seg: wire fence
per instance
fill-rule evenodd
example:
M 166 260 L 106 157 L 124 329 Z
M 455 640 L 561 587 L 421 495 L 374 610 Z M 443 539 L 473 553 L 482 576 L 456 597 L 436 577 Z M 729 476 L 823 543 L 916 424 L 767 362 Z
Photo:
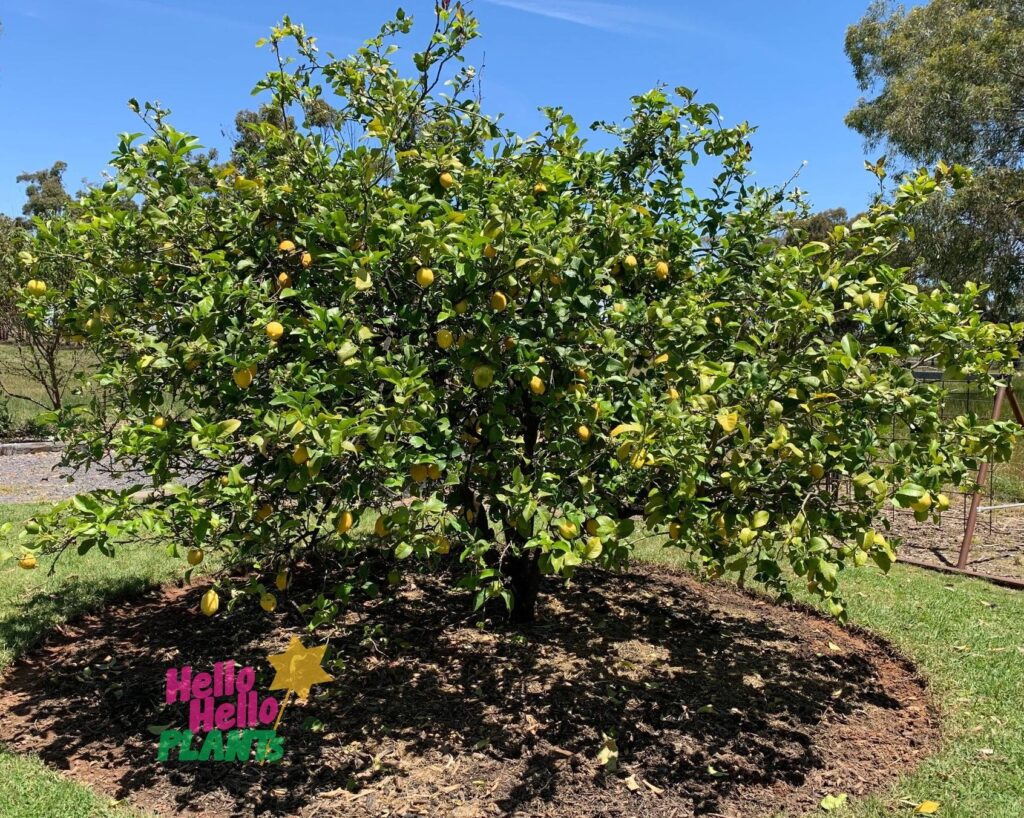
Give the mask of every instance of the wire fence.
M 945 569 L 965 569 L 995 578 L 1024 580 L 1024 447 L 1016 447 L 1010 460 L 985 466 L 974 476 L 975 486 L 948 486 L 945 492 L 950 497 L 950 507 L 944 514 L 931 516 L 925 521 L 915 521 L 912 510 L 887 507 L 883 514 L 890 531 L 901 540 L 901 555 L 914 561 Z M 942 421 L 952 423 L 957 416 L 973 414 L 982 422 L 993 417 L 998 407 L 1001 419 L 1012 417 L 1011 406 L 1024 380 L 1018 374 L 1009 379 L 1007 392 L 1000 398 L 971 380 L 947 378 L 941 371 L 920 367 L 914 370 L 915 379 L 936 382 L 946 396 L 941 408 Z M 892 443 L 908 438 L 910 430 L 905 427 L 890 429 Z

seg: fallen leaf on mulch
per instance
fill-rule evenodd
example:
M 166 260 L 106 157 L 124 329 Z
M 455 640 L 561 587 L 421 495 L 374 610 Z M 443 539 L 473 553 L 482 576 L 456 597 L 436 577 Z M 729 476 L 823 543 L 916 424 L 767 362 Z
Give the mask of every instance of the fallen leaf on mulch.
M 596 760 L 599 765 L 605 767 L 606 771 L 613 772 L 617 769 L 618 763 L 618 750 L 616 742 L 614 738 L 603 734 L 603 745 L 597 756 Z
M 844 806 L 848 798 L 847 794 L 844 793 L 836 795 L 827 795 L 821 800 L 820 805 L 821 809 L 827 812 L 831 812 Z
M 931 815 L 936 813 L 940 809 L 940 804 L 941 803 L 929 800 L 925 800 L 918 805 L 915 810 L 915 814 Z

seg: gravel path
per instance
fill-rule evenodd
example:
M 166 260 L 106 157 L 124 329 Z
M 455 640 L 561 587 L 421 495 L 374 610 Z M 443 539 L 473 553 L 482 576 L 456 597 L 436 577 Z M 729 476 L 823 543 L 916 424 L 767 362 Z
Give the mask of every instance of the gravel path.
M 68 482 L 58 467 L 61 455 L 58 451 L 29 454 L 17 454 L 0 456 L 0 505 L 18 503 L 53 502 L 99 488 L 114 487 L 118 485 L 131 485 L 133 481 L 125 478 L 116 480 L 99 471 L 81 472 L 73 482 Z

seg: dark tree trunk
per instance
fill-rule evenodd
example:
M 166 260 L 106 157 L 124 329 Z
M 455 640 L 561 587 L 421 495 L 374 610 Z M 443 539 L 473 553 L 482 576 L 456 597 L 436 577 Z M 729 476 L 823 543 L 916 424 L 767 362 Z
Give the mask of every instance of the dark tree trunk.
M 508 579 L 513 593 L 513 604 L 510 613 L 510 620 L 513 624 L 522 625 L 532 624 L 536 617 L 536 605 L 540 588 L 541 575 L 537 556 L 535 552 L 506 558 L 502 566 L 502 571 Z

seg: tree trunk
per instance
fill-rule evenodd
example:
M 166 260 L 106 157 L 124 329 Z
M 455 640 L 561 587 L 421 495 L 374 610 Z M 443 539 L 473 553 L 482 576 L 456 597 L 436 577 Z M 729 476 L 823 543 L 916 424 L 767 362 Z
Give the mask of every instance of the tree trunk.
M 541 576 L 537 552 L 508 557 L 502 564 L 502 573 L 507 576 L 513 593 L 513 604 L 510 613 L 510 622 L 519 625 L 530 625 L 536 620 L 536 605 L 539 593 Z

